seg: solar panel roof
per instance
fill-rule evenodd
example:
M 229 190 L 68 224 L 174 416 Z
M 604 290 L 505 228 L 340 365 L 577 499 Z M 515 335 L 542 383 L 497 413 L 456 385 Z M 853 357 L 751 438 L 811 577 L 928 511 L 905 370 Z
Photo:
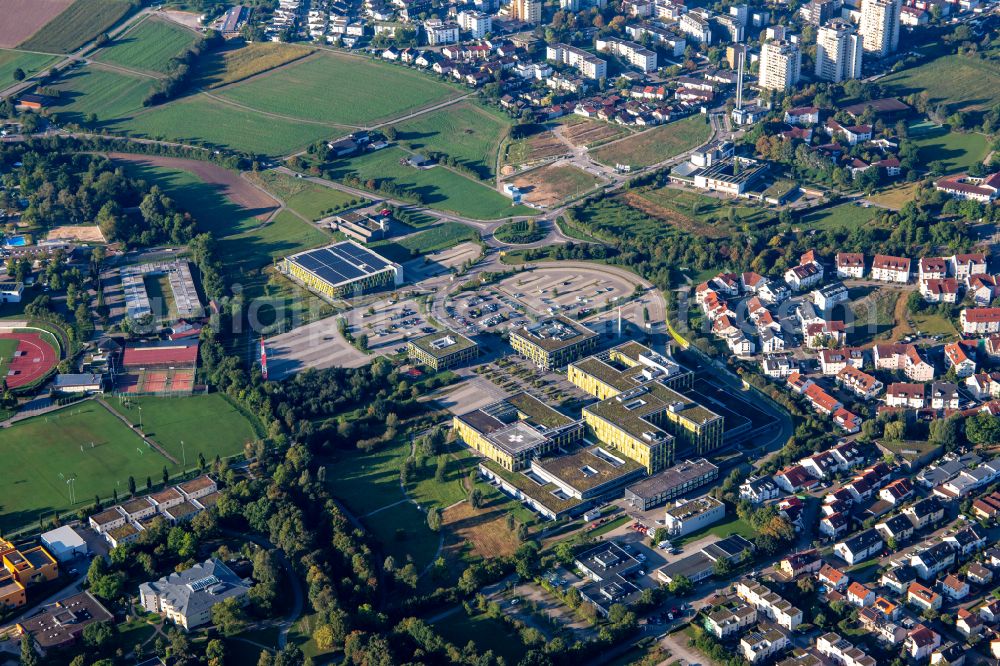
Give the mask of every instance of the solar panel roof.
M 351 281 L 383 271 L 391 266 L 390 262 L 372 251 L 345 240 L 345 242 L 305 252 L 289 257 L 290 260 L 327 282 L 335 285 Z

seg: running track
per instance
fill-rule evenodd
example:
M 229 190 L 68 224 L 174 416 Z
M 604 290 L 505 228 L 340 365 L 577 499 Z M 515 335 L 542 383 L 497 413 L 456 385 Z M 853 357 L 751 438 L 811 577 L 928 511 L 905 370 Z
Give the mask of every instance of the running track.
M 0 339 L 13 339 L 19 341 L 14 359 L 9 359 L 6 381 L 9 388 L 14 389 L 31 383 L 44 375 L 57 364 L 58 360 L 54 349 L 36 333 L 6 333 L 0 335 Z

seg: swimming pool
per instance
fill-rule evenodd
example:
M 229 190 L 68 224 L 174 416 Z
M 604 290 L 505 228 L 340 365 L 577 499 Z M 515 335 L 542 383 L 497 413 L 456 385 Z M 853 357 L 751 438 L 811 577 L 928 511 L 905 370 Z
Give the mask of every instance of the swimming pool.
M 22 247 L 28 244 L 24 236 L 17 235 L 19 236 L 13 236 L 8 238 L 5 243 L 7 247 Z

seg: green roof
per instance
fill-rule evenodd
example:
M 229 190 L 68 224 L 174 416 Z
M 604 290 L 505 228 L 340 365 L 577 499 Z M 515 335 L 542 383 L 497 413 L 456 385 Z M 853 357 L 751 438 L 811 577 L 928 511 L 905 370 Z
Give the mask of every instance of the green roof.
M 542 504 L 555 513 L 562 512 L 580 504 L 583 500 L 571 497 L 565 499 L 558 497 L 552 493 L 560 488 L 552 482 L 540 484 L 520 472 L 511 472 L 489 459 L 480 460 L 480 464 L 486 467 L 492 472 L 512 485 L 528 497 Z
M 596 356 L 592 356 L 572 364 L 578 369 L 594 377 L 600 381 L 620 391 L 624 391 L 638 386 L 645 380 L 635 379 L 631 376 L 642 372 L 642 368 L 620 368 L 605 360 Z
M 579 449 L 572 453 L 544 458 L 536 461 L 539 466 L 578 491 L 583 492 L 644 468 L 644 466 L 630 459 L 616 455 L 610 454 L 599 447 L 594 446 Z M 613 462 L 604 456 L 611 456 L 619 462 Z M 584 468 L 588 469 L 592 473 L 585 473 Z M 600 455 L 601 450 L 605 455 Z
M 474 341 L 460 334 L 450 331 L 437 331 L 430 334 L 410 340 L 410 344 L 438 359 L 457 353 L 476 346 Z
M 575 421 L 545 404 L 530 394 L 522 392 L 509 397 L 505 400 L 520 412 L 526 415 L 529 424 L 539 424 L 550 429 L 560 428 L 571 424 Z
M 573 321 L 562 315 L 558 315 L 540 321 L 536 323 L 513 330 L 512 334 L 524 339 L 548 352 L 556 351 L 579 343 L 598 335 L 586 327 Z

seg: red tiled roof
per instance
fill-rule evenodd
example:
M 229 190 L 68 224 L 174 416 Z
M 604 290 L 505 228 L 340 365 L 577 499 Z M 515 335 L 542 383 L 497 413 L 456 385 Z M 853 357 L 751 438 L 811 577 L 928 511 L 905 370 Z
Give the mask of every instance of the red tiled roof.
M 909 271 L 910 265 L 910 260 L 909 258 L 886 255 L 880 255 L 876 254 L 873 263 L 873 268 L 877 268 L 886 270 Z
M 137 345 L 125 347 L 123 365 L 127 367 L 141 367 L 147 365 L 161 365 L 174 364 L 180 366 L 197 364 L 199 344 L 199 340 L 185 340 L 183 341 L 176 341 L 171 344 Z

